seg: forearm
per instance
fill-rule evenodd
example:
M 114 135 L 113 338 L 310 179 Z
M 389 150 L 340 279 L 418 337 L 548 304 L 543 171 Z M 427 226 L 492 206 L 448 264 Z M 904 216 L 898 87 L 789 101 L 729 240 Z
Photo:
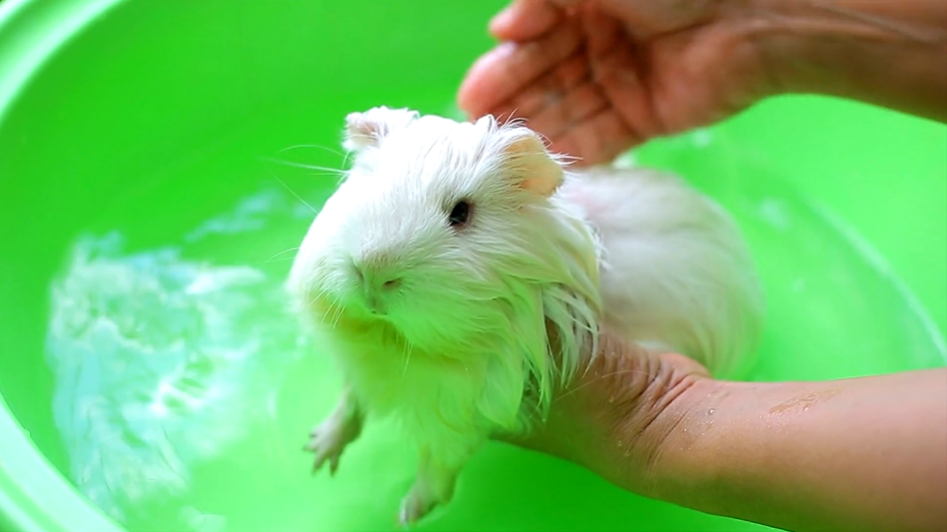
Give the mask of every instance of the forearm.
M 733 517 L 800 532 L 810 530 L 899 530 L 944 530 L 947 526 L 947 368 L 877 377 L 810 383 L 721 383 L 708 380 L 698 382 L 664 412 L 654 427 L 672 427 L 651 464 L 643 494 L 709 513 Z
M 824 94 L 854 99 L 941 121 L 947 121 L 947 0 L 747 0 L 752 7 L 752 37 L 758 44 L 769 79 L 777 92 Z

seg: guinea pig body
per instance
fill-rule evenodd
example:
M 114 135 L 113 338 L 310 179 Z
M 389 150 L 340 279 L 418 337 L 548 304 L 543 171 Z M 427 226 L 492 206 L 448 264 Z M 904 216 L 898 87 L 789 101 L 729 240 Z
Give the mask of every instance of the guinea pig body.
M 762 327 L 765 301 L 751 255 L 734 220 L 723 208 L 673 174 L 651 169 L 627 169 L 597 167 L 578 173 L 579 179 L 566 182 L 557 193 L 563 201 L 578 209 L 600 238 L 604 252 L 600 262 L 600 288 L 604 310 L 600 323 L 608 329 L 630 341 L 657 351 L 681 353 L 699 361 L 718 379 L 744 379 L 755 363 L 754 351 Z
M 645 346 L 678 351 L 708 364 L 715 373 L 738 367 L 754 339 L 760 311 L 756 279 L 735 226 L 721 209 L 671 176 L 646 171 L 602 169 L 570 174 L 533 131 L 516 124 L 498 125 L 491 116 L 468 124 L 410 111 L 380 107 L 348 116 L 344 146 L 355 154 L 345 179 L 314 220 L 296 256 L 287 284 L 320 347 L 337 362 L 346 380 L 339 401 L 327 418 L 313 429 L 309 447 L 316 455 L 316 468 L 327 462 L 334 473 L 345 446 L 357 437 L 367 415 L 393 416 L 418 448 L 417 479 L 401 503 L 400 522 L 410 524 L 451 499 L 456 479 L 468 459 L 493 433 L 522 431 L 549 406 L 554 387 L 569 380 L 595 350 L 602 324 Z

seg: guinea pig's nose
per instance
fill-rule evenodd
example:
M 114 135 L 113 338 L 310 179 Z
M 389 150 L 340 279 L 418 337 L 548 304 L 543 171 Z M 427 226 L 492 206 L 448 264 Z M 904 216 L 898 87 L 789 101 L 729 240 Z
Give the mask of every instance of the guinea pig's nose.
M 395 277 L 373 268 L 368 267 L 361 265 L 355 265 L 354 269 L 359 281 L 367 287 L 386 291 L 396 289 L 400 286 L 402 281 L 399 277 Z
M 382 272 L 366 272 L 365 282 L 370 286 L 381 291 L 386 291 L 393 290 L 399 287 L 401 283 L 401 279 L 393 276 L 389 276 Z

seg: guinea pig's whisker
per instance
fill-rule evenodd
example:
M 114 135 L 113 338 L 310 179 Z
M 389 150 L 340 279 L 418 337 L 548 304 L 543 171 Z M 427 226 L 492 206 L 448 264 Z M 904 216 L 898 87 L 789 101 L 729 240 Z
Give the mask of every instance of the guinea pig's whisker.
M 324 291 L 320 291 L 312 297 L 307 306 L 312 307 L 315 302 L 322 296 L 323 292 Z M 320 317 L 320 322 L 324 323 L 326 320 L 325 321 L 325 316 L 324 314 L 320 314 L 319 319 Z
M 347 154 L 327 146 L 312 144 L 300 144 L 298 145 L 289 146 L 278 151 L 277 153 L 282 153 L 293 150 L 303 148 L 311 148 L 320 149 L 333 154 L 345 157 L 349 154 Z
M 283 186 L 289 192 L 299 201 L 305 206 L 309 208 L 314 214 L 318 214 L 319 211 L 313 207 L 308 203 L 298 194 L 294 191 L 281 179 L 274 173 L 270 171 L 271 176 Z
M 338 326 L 339 321 L 341 320 L 342 310 L 339 305 L 332 304 L 330 307 L 331 317 L 330 322 L 330 326 L 334 328 Z
M 298 168 L 321 171 L 330 176 L 341 177 L 345 175 L 347 171 L 341 168 L 328 167 L 283 160 L 268 158 L 264 158 L 264 160 L 275 163 L 287 166 Z M 314 174 L 318 176 L 323 174 Z
M 342 317 L 343 309 L 340 303 L 335 302 L 330 300 L 329 312 L 330 316 L 330 326 L 334 328 L 337 326 Z
M 329 298 L 329 306 L 326 312 L 320 316 L 320 321 L 325 324 L 327 324 L 331 327 L 335 327 L 341 318 L 341 306 L 331 299 L 333 298 Z M 321 289 L 313 298 L 310 302 L 310 307 L 317 300 L 327 295 L 327 290 Z
M 343 167 L 347 168 L 350 167 L 350 159 L 353 155 L 353 152 L 348 152 L 344 155 L 343 160 Z
M 411 361 L 411 355 L 414 354 L 414 344 L 410 342 L 405 342 L 405 346 L 408 352 L 407 356 L 404 361 L 404 368 L 401 372 L 402 379 L 408 372 L 408 365 Z
M 277 262 L 288 262 L 294 260 L 295 256 L 289 256 L 291 257 L 285 257 L 283 258 L 268 260 L 260 264 L 274 263 Z
M 293 247 L 280 252 L 275 254 L 265 261 L 264 260 L 264 264 L 271 262 L 278 257 L 291 252 L 296 251 L 300 249 L 300 247 Z
M 310 302 L 310 305 L 314 303 L 318 299 L 326 294 L 326 289 L 322 288 L 321 287 Z

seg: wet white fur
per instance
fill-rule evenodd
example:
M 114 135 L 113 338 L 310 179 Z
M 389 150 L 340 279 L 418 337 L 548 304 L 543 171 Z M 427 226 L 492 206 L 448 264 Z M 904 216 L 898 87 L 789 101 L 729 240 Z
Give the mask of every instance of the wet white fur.
M 724 211 L 674 177 L 649 171 L 608 169 L 569 174 L 532 131 L 517 124 L 499 126 L 490 116 L 471 124 L 384 107 L 350 115 L 344 146 L 354 152 L 352 169 L 315 219 L 299 250 L 288 283 L 322 348 L 340 364 L 347 383 L 336 410 L 314 432 L 312 447 L 318 459 L 335 463 L 366 413 L 395 416 L 418 447 L 420 460 L 416 482 L 402 504 L 401 522 L 413 522 L 452 497 L 454 482 L 465 462 L 493 431 L 524 430 L 533 414 L 545 412 L 556 383 L 570 379 L 595 350 L 599 325 L 649 346 L 675 350 L 703 361 L 720 376 L 735 375 L 750 357 L 762 315 L 762 298 L 749 256 L 736 227 Z M 473 205 L 469 225 L 455 230 L 446 221 L 452 206 L 463 198 Z M 561 364 L 553 364 L 546 325 L 553 327 L 562 345 Z M 396 288 L 384 289 L 383 280 L 398 279 Z M 379 316 L 367 311 L 372 305 L 385 313 Z M 363 280 L 355 270 L 356 263 L 366 272 Z
M 682 353 L 700 361 L 718 378 L 739 379 L 747 377 L 753 366 L 755 348 L 762 328 L 765 302 L 753 260 L 737 225 L 722 207 L 691 187 L 676 175 L 649 169 L 619 169 L 599 167 L 583 172 L 580 179 L 565 184 L 559 192 L 562 201 L 578 209 L 600 236 L 604 251 L 601 262 L 600 282 L 604 311 L 599 323 L 630 341 L 656 350 Z

